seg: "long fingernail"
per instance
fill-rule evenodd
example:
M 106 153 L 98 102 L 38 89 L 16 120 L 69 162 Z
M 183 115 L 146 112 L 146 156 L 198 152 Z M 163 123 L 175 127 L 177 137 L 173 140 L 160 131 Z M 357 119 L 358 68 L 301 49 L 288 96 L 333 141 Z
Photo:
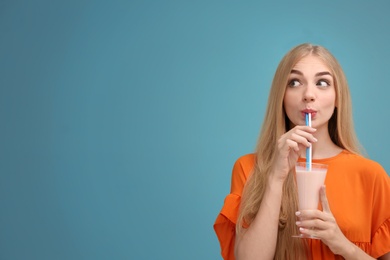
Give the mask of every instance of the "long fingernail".
M 299 211 L 298 211 L 294 214 L 297 216 L 298 216 L 302 213 Z

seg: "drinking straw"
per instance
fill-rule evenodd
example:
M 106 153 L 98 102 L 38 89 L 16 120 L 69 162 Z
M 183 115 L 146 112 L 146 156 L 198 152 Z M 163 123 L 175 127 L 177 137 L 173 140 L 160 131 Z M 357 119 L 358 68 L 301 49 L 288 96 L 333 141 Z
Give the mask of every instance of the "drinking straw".
M 312 146 L 311 146 L 307 148 L 306 149 L 306 166 L 308 171 L 311 171 L 312 165 Z M 306 113 L 305 116 L 306 126 L 310 126 L 311 128 L 311 113 Z

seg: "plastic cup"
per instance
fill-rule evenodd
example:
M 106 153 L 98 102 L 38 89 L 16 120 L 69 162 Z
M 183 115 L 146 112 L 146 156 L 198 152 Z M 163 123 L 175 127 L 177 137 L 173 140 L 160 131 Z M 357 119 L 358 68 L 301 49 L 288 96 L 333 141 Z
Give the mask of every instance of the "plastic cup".
M 324 185 L 324 183 L 328 167 L 328 165 L 323 164 L 311 163 L 311 167 L 305 162 L 297 162 L 295 167 L 296 175 L 296 179 L 298 194 L 299 210 L 305 210 L 318 209 L 320 188 Z M 292 237 L 309 238 L 316 238 L 316 237 L 300 234 Z

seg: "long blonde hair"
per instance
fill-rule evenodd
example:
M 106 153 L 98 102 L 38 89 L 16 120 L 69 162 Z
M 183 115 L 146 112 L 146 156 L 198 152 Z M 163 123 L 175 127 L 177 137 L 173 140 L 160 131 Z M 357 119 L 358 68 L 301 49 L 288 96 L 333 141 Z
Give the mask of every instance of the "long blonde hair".
M 329 122 L 328 127 L 329 133 L 332 140 L 336 145 L 353 153 L 360 154 L 360 146 L 354 131 L 352 117 L 352 105 L 347 81 L 344 73 L 339 63 L 329 51 L 323 47 L 306 43 L 297 46 L 290 50 L 282 59 L 275 73 L 270 91 L 266 113 L 255 152 L 256 156 L 256 163 L 252 173 L 245 186 L 237 224 L 237 234 L 240 235 L 244 227 L 250 225 L 257 213 L 261 204 L 275 153 L 275 149 L 277 141 L 289 128 L 288 119 L 283 107 L 283 101 L 289 75 L 293 67 L 299 60 L 308 55 L 313 55 L 320 58 L 329 68 L 334 78 L 336 95 L 336 108 Z M 284 185 L 279 220 L 279 225 L 276 249 L 274 259 L 307 259 L 308 255 L 304 239 L 292 239 L 292 235 L 298 232 L 295 222 L 295 213 L 298 209 L 298 205 L 294 175 L 289 173 Z

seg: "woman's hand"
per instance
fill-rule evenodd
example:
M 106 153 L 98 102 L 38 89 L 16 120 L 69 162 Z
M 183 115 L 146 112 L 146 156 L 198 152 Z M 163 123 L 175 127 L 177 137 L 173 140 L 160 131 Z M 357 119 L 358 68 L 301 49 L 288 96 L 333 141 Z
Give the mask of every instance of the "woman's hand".
M 320 190 L 320 200 L 322 205 L 323 211 L 317 210 L 302 210 L 301 212 L 297 212 L 297 216 L 299 216 L 300 221 L 297 221 L 297 224 L 300 228 L 300 232 L 303 234 L 314 236 L 320 239 L 323 243 L 327 245 L 334 254 L 339 255 L 346 255 L 350 253 L 353 249 L 353 245 L 344 235 L 337 224 L 335 219 L 330 209 L 329 204 L 327 199 L 325 186 L 322 186 Z
M 284 134 L 280 137 L 277 143 L 276 151 L 276 155 L 273 162 L 273 171 L 277 178 L 284 181 L 287 176 L 289 171 L 294 167 L 297 160 L 302 150 L 310 147 L 311 143 L 318 141 L 313 135 L 316 129 L 308 126 L 296 126 Z

